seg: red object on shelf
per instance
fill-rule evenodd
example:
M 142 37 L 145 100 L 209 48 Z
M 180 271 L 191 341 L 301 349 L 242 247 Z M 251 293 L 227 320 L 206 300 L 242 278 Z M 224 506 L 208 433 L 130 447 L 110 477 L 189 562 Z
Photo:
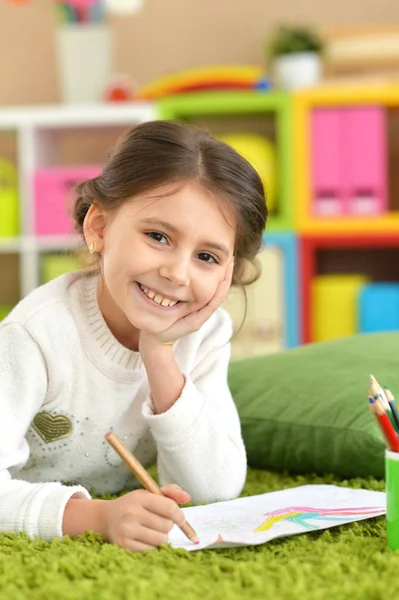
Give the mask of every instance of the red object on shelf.
M 312 303 L 311 289 L 312 281 L 316 276 L 316 251 L 321 250 L 372 248 L 399 248 L 399 235 L 382 233 L 381 234 L 359 235 L 321 235 L 323 236 L 312 235 L 300 236 L 299 243 L 300 285 L 300 303 L 301 307 L 300 332 L 301 343 L 312 343 L 311 318 L 313 308 Z
M 128 102 L 133 100 L 134 92 L 134 87 L 133 83 L 128 75 L 122 74 L 116 74 L 111 77 L 106 87 L 104 96 L 106 102 Z

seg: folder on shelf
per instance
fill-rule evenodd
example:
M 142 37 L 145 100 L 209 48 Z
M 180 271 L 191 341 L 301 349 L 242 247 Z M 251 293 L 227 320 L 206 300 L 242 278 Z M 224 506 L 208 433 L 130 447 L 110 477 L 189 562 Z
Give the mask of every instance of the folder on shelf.
M 344 209 L 343 198 L 343 178 L 341 157 L 342 153 L 341 143 L 342 135 L 342 110 L 333 108 L 317 108 L 311 112 L 311 136 L 312 146 L 311 151 L 313 208 L 313 212 L 318 216 L 336 216 L 342 214 Z
M 385 108 L 376 106 L 347 108 L 343 113 L 343 124 L 344 138 L 342 148 L 342 154 L 345 184 L 345 212 L 350 214 L 363 215 L 378 214 L 387 211 L 387 146 L 385 116 Z
M 333 274 L 317 276 L 312 284 L 312 341 L 325 341 L 354 335 L 358 329 L 358 297 L 361 290 L 369 279 L 362 275 Z
M 234 334 L 232 340 L 232 359 L 236 360 L 280 351 L 284 348 L 284 268 L 284 258 L 282 250 L 276 246 L 268 246 L 260 253 L 258 257 L 262 267 L 262 273 L 259 279 L 247 288 L 247 314 L 243 324 L 243 320 L 245 313 L 245 297 L 241 288 L 232 287 L 223 305 L 224 309 L 228 312 L 233 323 Z
M 372 283 L 363 287 L 359 297 L 359 328 L 360 332 L 365 333 L 399 330 L 399 283 L 383 283 Z
M 13 163 L 7 159 L 0 157 L 0 237 L 16 237 L 19 233 L 19 205 L 18 182 L 18 175 L 17 170 Z
M 70 216 L 73 207 L 74 191 L 75 185 L 81 181 L 98 176 L 101 172 L 101 165 L 79 165 L 77 166 L 57 166 L 41 168 L 34 173 L 34 188 L 35 232 L 37 236 L 54 235 L 70 235 L 73 231 L 73 222 Z

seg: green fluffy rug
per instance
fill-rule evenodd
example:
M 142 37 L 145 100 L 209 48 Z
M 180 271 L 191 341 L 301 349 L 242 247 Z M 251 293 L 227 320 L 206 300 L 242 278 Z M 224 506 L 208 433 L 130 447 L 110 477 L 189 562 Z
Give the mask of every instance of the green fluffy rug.
M 42 541 L 29 541 L 26 537 L 6 534 L 0 535 L 0 600 L 86 600 L 150 600 L 161 598 L 165 600 L 179 598 L 183 600 L 204 599 L 291 599 L 300 600 L 351 599 L 371 600 L 397 598 L 399 593 L 399 554 L 386 549 L 385 517 L 374 519 L 334 528 L 321 532 L 310 533 L 272 541 L 261 546 L 232 549 L 188 552 L 167 547 L 142 555 L 136 554 L 102 542 L 96 535 L 88 534 L 73 541 L 67 538 L 49 544 Z M 384 482 L 372 479 L 340 481 L 332 477 L 293 477 L 262 471 L 250 471 L 244 495 L 253 495 L 309 483 L 328 483 L 384 491 Z

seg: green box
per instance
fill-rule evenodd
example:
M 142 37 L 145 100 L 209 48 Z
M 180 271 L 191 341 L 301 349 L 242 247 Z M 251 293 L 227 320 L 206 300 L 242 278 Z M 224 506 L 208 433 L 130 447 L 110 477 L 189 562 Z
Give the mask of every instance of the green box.
M 385 455 L 386 492 L 387 512 L 386 516 L 387 524 L 387 536 L 388 546 L 393 550 L 399 550 L 399 453 L 386 450 Z
M 291 108 L 291 100 L 289 95 L 283 92 L 275 91 L 255 91 L 213 92 L 202 92 L 179 94 L 167 97 L 157 101 L 158 117 L 162 119 L 189 121 L 196 117 L 217 116 L 247 116 L 274 113 L 276 121 L 276 145 L 278 192 L 277 202 L 278 214 L 270 216 L 267 229 L 274 232 L 292 230 L 293 224 L 292 175 Z
M 0 305 L 0 321 L 1 321 L 6 318 L 6 317 L 11 311 L 13 307 L 10 305 Z
M 41 279 L 43 283 L 45 283 L 61 275 L 82 268 L 77 257 L 73 255 L 51 254 L 44 255 L 41 260 Z

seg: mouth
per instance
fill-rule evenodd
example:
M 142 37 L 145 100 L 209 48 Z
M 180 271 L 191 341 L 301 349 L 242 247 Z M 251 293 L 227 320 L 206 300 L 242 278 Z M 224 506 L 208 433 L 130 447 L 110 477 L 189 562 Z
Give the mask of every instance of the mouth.
M 157 292 L 143 285 L 138 282 L 136 282 L 138 288 L 141 293 L 141 295 L 145 297 L 145 299 L 153 305 L 166 309 L 170 309 L 178 306 L 181 302 L 179 300 L 165 296 L 163 296 Z

